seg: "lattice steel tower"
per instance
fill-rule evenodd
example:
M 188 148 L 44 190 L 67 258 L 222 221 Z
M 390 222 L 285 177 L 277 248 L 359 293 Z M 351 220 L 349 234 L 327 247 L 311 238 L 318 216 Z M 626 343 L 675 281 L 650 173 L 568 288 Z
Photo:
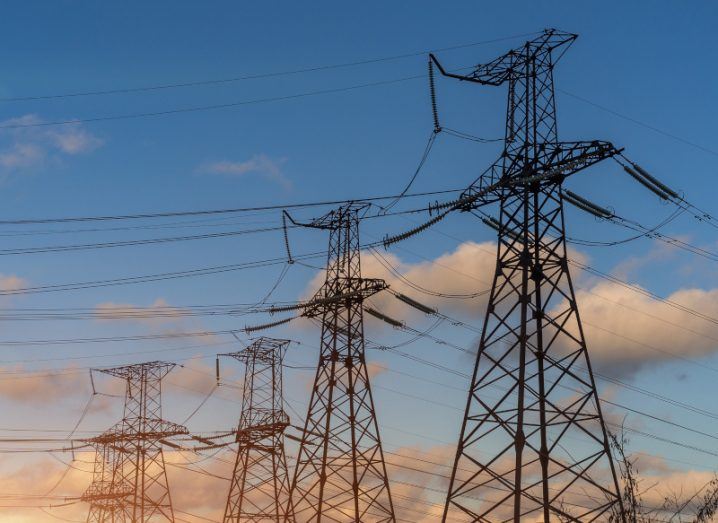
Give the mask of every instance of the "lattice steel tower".
M 289 418 L 284 411 L 282 380 L 282 362 L 289 341 L 263 337 L 256 340 L 249 346 L 241 351 L 219 355 L 233 358 L 245 364 L 242 406 L 237 435 L 238 449 L 223 521 L 227 523 L 255 522 L 295 523 L 289 493 L 289 478 L 284 447 L 284 433 L 289 424 Z
M 102 488 L 109 489 L 110 498 L 118 500 L 124 517 L 106 521 L 125 521 L 135 523 L 174 521 L 174 517 L 163 452 L 163 445 L 176 446 L 164 440 L 170 437 L 189 433 L 186 428 L 162 419 L 161 394 L 161 381 L 176 365 L 172 363 L 151 362 L 98 370 L 103 373 L 126 380 L 124 413 L 122 421 L 99 436 L 90 441 L 103 449 L 102 461 L 109 464 L 100 475 Z M 104 478 L 112 476 L 112 481 L 108 484 Z
M 121 463 L 120 454 L 114 446 L 89 439 L 88 443 L 95 447 L 96 453 L 94 462 L 92 483 L 79 499 L 91 505 L 86 521 L 90 523 L 122 523 L 126 521 L 124 507 L 131 492 L 129 486 L 122 483 L 121 474 Z
M 578 35 L 546 29 L 540 36 L 463 76 L 448 73 L 431 57 L 445 75 L 485 85 L 509 85 L 504 152 L 496 163 L 487 169 L 462 196 L 460 209 L 471 210 L 499 201 L 500 220 L 484 219 L 498 230 L 498 259 L 443 517 L 443 521 L 602 521 L 623 519 L 618 483 L 579 316 L 567 258 L 561 188 L 564 178 L 619 152 L 610 142 L 558 142 L 553 79 L 554 65 Z
M 292 484 L 292 498 L 297 521 L 316 523 L 323 521 L 348 522 L 394 522 L 395 518 L 366 364 L 363 325 L 363 300 L 387 287 L 383 280 L 362 278 L 360 265 L 359 214 L 366 206 L 349 205 L 338 209 L 305 225 L 330 231 L 326 280 L 303 315 L 322 319 L 320 356 Z

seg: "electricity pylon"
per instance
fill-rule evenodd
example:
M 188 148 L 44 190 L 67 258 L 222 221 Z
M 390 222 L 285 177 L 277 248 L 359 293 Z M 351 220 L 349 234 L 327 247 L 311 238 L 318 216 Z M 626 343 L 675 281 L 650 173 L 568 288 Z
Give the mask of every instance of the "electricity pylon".
M 122 523 L 126 522 L 124 506 L 131 493 L 128 485 L 122 484 L 121 479 L 121 462 L 116 448 L 110 445 L 90 440 L 90 444 L 95 447 L 95 457 L 92 483 L 82 495 L 81 500 L 89 504 L 90 508 L 86 519 L 87 523 Z
M 620 152 L 610 142 L 558 142 L 557 134 L 553 74 L 555 64 L 578 35 L 548 29 L 534 39 L 463 76 L 446 72 L 432 55 L 432 59 L 444 75 L 484 85 L 509 85 L 504 151 L 499 160 L 487 169 L 458 200 L 457 209 L 472 210 L 497 201 L 500 205 L 500 220 L 484 219 L 499 231 L 497 263 L 442 521 L 465 520 L 485 522 L 506 521 L 624 521 L 619 487 L 569 272 L 561 188 L 564 178 Z
M 363 300 L 387 287 L 383 280 L 362 278 L 360 265 L 359 214 L 365 206 L 348 205 L 304 225 L 329 231 L 329 245 L 326 280 L 303 315 L 312 318 L 321 318 L 322 325 L 320 355 L 292 484 L 292 499 L 297 520 L 309 523 L 324 521 L 347 522 L 394 522 L 395 518 L 366 364 L 363 325 Z
M 241 351 L 219 355 L 233 358 L 245 364 L 242 407 L 237 434 L 238 449 L 223 519 L 224 523 L 256 522 L 295 523 L 289 493 L 289 479 L 284 446 L 284 433 L 289 424 L 289 418 L 284 411 L 282 384 L 282 362 L 289 341 L 261 337 Z
M 103 462 L 112 463 L 102 477 L 111 474 L 111 483 L 101 483 L 108 491 L 108 497 L 119 501 L 124 517 L 106 521 L 128 521 L 134 523 L 174 522 L 174 516 L 164 460 L 163 445 L 176 446 L 165 440 L 170 437 L 189 433 L 186 428 L 162 419 L 161 396 L 161 381 L 176 365 L 172 363 L 151 362 L 98 370 L 103 373 L 126 380 L 126 387 L 123 419 L 110 429 L 91 440 L 94 445 L 103 449 Z

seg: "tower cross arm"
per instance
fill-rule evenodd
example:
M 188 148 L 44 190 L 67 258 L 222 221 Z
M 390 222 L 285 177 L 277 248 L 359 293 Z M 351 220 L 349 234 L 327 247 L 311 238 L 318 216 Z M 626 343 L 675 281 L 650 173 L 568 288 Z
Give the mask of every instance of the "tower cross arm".
M 381 291 L 389 287 L 384 280 L 373 278 L 349 278 L 338 294 L 334 290 L 325 284 L 315 295 L 313 299 L 309 302 L 302 315 L 309 318 L 321 316 L 326 309 L 333 309 L 346 306 L 352 302 L 362 301 Z
M 430 59 L 437 67 L 443 76 L 486 85 L 498 86 L 511 79 L 516 75 L 525 75 L 526 64 L 541 54 L 549 54 L 554 50 L 563 46 L 567 47 L 575 41 L 578 35 L 553 29 L 546 29 L 533 39 L 487 63 L 477 65 L 470 73 L 463 75 L 450 72 L 444 69 L 438 60 L 433 54 L 429 55 Z M 548 62 L 554 65 L 558 59 Z
M 537 188 L 547 185 L 560 184 L 569 176 L 581 171 L 599 162 L 620 154 L 623 150 L 616 147 L 609 141 L 586 141 L 560 142 L 535 146 L 529 143 L 522 149 L 514 150 L 510 155 L 506 153 L 480 175 L 462 194 L 458 201 L 463 203 L 457 207 L 462 210 L 475 209 L 498 201 L 505 190 L 523 186 L 533 186 Z M 529 153 L 534 156 L 533 162 L 525 163 L 525 159 Z
M 552 144 L 542 144 L 537 147 L 538 151 L 532 164 L 528 164 L 528 172 L 507 173 L 515 180 L 517 184 L 540 182 L 549 184 L 562 182 L 565 178 L 604 160 L 619 154 L 623 151 L 607 141 L 594 140 L 586 141 L 560 142 Z

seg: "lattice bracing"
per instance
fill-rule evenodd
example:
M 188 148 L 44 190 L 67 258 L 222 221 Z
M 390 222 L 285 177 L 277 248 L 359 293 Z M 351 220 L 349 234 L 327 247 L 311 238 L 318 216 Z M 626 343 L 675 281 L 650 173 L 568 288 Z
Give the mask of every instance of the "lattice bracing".
M 118 512 L 114 519 L 104 520 L 115 522 L 150 523 L 175 522 L 166 471 L 163 449 L 167 438 L 188 433 L 185 427 L 162 419 L 161 390 L 161 379 L 174 368 L 175 364 L 160 362 L 151 362 L 98 370 L 103 373 L 125 380 L 126 386 L 123 420 L 90 441 L 98 450 L 94 475 L 98 476 L 98 462 L 101 454 L 104 467 L 98 483 L 94 482 L 88 493 L 111 500 Z M 105 478 L 111 470 L 111 482 Z
M 395 518 L 366 364 L 363 325 L 363 299 L 387 287 L 383 280 L 363 279 L 361 275 L 359 233 L 359 217 L 362 207 L 346 205 L 313 222 L 309 226 L 329 230 L 330 237 L 326 279 L 316 298 L 319 303 L 306 311 L 304 315 L 322 320 L 320 356 L 300 446 L 292 487 L 292 498 L 297 521 L 308 522 L 330 521 L 339 522 L 394 522 Z M 335 296 L 343 296 L 341 300 L 325 300 Z
M 620 492 L 576 302 L 567 259 L 561 186 L 566 177 L 620 152 L 609 141 L 558 142 L 553 79 L 554 65 L 577 36 L 549 29 L 535 39 L 464 76 L 445 74 L 485 85 L 509 84 L 504 153 L 463 193 L 464 210 L 474 210 L 498 201 L 500 207 L 497 263 L 444 512 L 443 521 L 577 521 L 622 521 Z
M 240 351 L 221 355 L 231 357 L 245 364 L 242 408 L 237 434 L 237 453 L 223 520 L 226 523 L 255 522 L 295 522 L 289 493 L 290 487 L 284 445 L 284 433 L 289 424 L 289 418 L 284 411 L 282 380 L 282 362 L 289 341 L 263 337 L 256 340 L 248 347 Z

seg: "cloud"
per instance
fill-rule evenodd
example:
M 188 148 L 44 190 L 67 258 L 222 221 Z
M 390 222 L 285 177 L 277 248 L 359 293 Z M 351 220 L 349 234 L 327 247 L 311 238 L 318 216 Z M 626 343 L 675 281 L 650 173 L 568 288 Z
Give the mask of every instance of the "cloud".
M 223 161 L 207 164 L 199 168 L 200 172 L 225 175 L 237 177 L 244 177 L 251 174 L 256 174 L 269 181 L 276 183 L 286 190 L 292 189 L 292 182 L 283 174 L 282 167 L 287 160 L 283 158 L 277 159 L 273 159 L 264 154 L 259 154 L 251 157 L 249 160 L 236 162 L 228 161 Z
M 216 384 L 215 365 L 206 363 L 199 359 L 191 359 L 182 365 L 177 367 L 167 378 L 171 384 L 181 389 L 183 393 L 202 396 L 206 395 Z M 222 376 L 224 382 L 233 382 L 233 369 L 226 366 L 222 368 Z
M 96 320 L 102 322 L 122 320 L 128 322 L 133 322 L 151 325 L 157 325 L 180 322 L 184 315 L 183 309 L 170 306 L 166 300 L 162 298 L 157 298 L 152 304 L 146 307 L 140 307 L 136 305 L 127 303 L 106 302 L 95 305 Z
M 496 263 L 495 244 L 491 242 L 479 243 L 467 242 L 460 245 L 453 251 L 442 255 L 432 260 L 415 263 L 405 262 L 396 255 L 384 253 L 374 254 L 368 251 L 362 251 L 362 276 L 368 278 L 381 278 L 394 290 L 407 295 L 428 306 L 437 308 L 444 312 L 454 312 L 478 317 L 486 309 L 487 295 L 474 295 L 489 288 Z M 371 298 L 371 304 L 383 313 L 400 319 L 404 319 L 418 312 L 395 299 L 386 293 L 382 293 Z M 325 276 L 321 272 L 312 279 L 303 295 L 304 300 L 310 298 L 322 284 Z M 370 316 L 367 321 L 373 321 Z
M 66 126 L 61 130 L 50 131 L 47 135 L 58 149 L 68 155 L 76 155 L 92 151 L 102 145 L 102 141 L 98 138 L 91 134 L 78 124 L 71 124 Z
M 632 274 L 647 266 L 670 258 L 675 255 L 678 248 L 672 245 L 662 242 L 656 241 L 651 249 L 646 254 L 630 256 L 623 260 L 615 266 L 611 272 L 615 276 L 621 279 L 629 279 Z M 682 237 L 677 237 L 682 241 L 688 241 L 690 238 Z
M 698 358 L 715 353 L 718 349 L 718 327 L 712 322 L 677 309 L 664 302 L 658 301 L 615 283 L 601 282 L 591 287 L 577 290 L 577 301 L 583 320 L 591 359 L 604 368 L 610 368 L 613 374 L 628 374 L 638 371 L 644 366 L 682 358 Z M 669 301 L 700 312 L 705 316 L 718 317 L 718 289 L 687 288 L 679 290 L 666 297 Z
M 0 376 L 4 376 L 0 381 L 0 398 L 22 404 L 42 405 L 47 403 L 64 401 L 82 396 L 87 397 L 90 392 L 90 382 L 87 372 L 70 368 L 59 371 L 37 372 L 28 372 L 22 365 L 0 368 Z
M 14 143 L 0 152 L 0 166 L 7 170 L 13 170 L 25 167 L 30 167 L 40 163 L 44 160 L 46 153 L 44 149 L 32 143 Z
M 27 114 L 22 116 L 0 121 L 0 169 L 6 173 L 13 172 L 40 166 L 49 160 L 60 160 L 66 157 L 87 153 L 96 149 L 102 145 L 103 141 L 85 129 L 81 123 L 71 123 L 53 128 L 40 126 L 44 121 L 36 114 Z
M 712 318 L 718 318 L 718 289 L 683 288 L 666 297 L 668 301 L 680 305 L 676 308 L 619 284 L 598 279 L 572 269 L 573 280 L 580 283 L 576 287 L 576 298 L 583 323 L 590 357 L 598 371 L 607 371 L 612 375 L 631 375 L 645 367 L 683 358 L 698 358 L 718 353 L 718 324 L 678 309 L 682 306 Z M 428 261 L 409 263 L 394 254 L 381 253 L 381 259 L 367 251 L 362 251 L 362 274 L 366 277 L 382 278 L 395 290 L 449 315 L 468 318 L 479 328 L 487 306 L 488 294 L 471 297 L 472 293 L 490 288 L 496 261 L 496 243 L 465 242 L 453 250 Z M 394 318 L 410 323 L 422 314 L 389 295 L 383 292 L 371 298 L 367 304 Z M 308 300 L 323 283 L 324 275 L 319 273 L 308 285 L 302 297 Z M 643 257 L 635 257 L 616 266 L 623 272 L 632 270 Z M 669 255 L 671 250 L 655 249 L 645 255 L 650 258 Z M 581 252 L 571 251 L 568 256 L 584 264 L 586 257 Z M 367 315 L 366 321 L 379 326 L 379 321 Z M 566 306 L 565 302 L 553 308 L 554 314 Z M 451 298 L 446 295 L 462 296 Z
M 15 275 L 10 275 L 0 274 L 0 291 L 13 291 L 24 288 L 28 287 L 28 281 L 23 278 L 19 277 Z

